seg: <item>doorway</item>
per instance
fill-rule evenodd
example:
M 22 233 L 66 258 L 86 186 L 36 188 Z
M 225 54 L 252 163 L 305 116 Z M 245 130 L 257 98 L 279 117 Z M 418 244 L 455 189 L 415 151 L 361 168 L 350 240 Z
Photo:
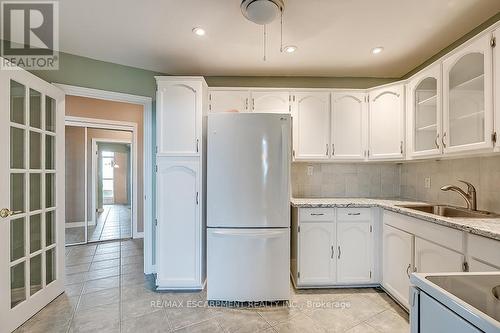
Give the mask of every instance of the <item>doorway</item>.
M 108 128 L 104 126 L 94 127 L 90 124 L 74 122 L 66 125 L 66 216 L 65 223 L 66 245 L 72 245 L 131 238 L 135 219 L 135 213 L 137 208 L 135 194 L 135 178 L 134 130 Z

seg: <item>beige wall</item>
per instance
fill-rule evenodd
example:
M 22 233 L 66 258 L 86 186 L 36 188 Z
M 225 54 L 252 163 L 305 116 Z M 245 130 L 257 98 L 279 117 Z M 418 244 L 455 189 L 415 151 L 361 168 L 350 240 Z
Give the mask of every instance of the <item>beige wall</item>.
M 138 178 L 137 191 L 137 195 L 139 199 L 137 203 L 137 213 L 138 217 L 137 226 L 138 232 L 143 232 L 143 200 L 140 198 L 144 198 L 143 179 L 143 163 L 144 159 L 143 146 L 143 139 L 144 135 L 143 130 L 143 105 L 108 101 L 82 97 L 70 96 L 66 96 L 66 115 L 89 118 L 93 118 L 117 121 L 131 122 L 137 124 L 137 174 Z
M 66 173 L 65 188 L 66 206 L 65 211 L 67 223 L 74 222 L 85 222 L 85 209 L 84 205 L 85 191 L 85 129 L 81 127 L 66 126 L 65 141 L 65 154 L 66 158 L 65 169 Z

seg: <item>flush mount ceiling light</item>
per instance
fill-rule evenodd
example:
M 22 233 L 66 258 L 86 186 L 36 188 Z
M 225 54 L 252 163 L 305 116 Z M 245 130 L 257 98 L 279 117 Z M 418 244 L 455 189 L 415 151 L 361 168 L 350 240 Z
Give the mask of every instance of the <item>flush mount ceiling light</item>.
M 207 33 L 206 32 L 203 28 L 197 27 L 196 27 L 192 29 L 192 31 L 195 35 L 199 36 L 203 36 Z
M 384 49 L 384 48 L 380 46 L 378 47 L 373 48 L 371 52 L 376 55 L 376 54 L 380 54 Z
M 243 14 L 248 20 L 257 24 L 261 25 L 265 25 L 271 23 L 282 11 L 284 7 L 284 3 L 283 0 L 243 0 L 240 6 Z
M 283 22 L 284 0 L 242 0 L 240 7 L 244 17 L 248 20 L 259 25 L 263 25 L 263 49 L 264 51 L 263 60 L 266 61 L 267 51 L 267 34 L 266 25 L 271 23 L 275 20 L 277 16 L 280 16 L 280 52 L 292 53 L 296 51 L 297 47 L 291 45 L 284 47 L 283 44 Z

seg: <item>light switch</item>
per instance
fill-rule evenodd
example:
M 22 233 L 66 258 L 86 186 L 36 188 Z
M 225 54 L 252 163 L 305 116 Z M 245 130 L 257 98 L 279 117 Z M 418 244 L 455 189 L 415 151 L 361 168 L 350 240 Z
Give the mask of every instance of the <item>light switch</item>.
M 431 178 L 429 177 L 425 177 L 424 183 L 424 187 L 427 189 L 430 189 L 431 187 Z
M 314 167 L 312 166 L 308 166 L 307 169 L 307 174 L 308 176 L 312 176 L 314 172 Z

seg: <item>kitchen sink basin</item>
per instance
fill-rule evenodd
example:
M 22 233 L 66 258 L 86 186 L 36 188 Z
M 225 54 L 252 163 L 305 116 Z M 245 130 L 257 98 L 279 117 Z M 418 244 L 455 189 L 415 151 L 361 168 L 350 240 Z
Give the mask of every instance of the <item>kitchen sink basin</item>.
M 441 216 L 445 217 L 466 218 L 496 218 L 500 217 L 500 215 L 495 214 L 490 212 L 480 211 L 476 211 L 468 210 L 464 208 L 445 205 L 398 205 L 398 207 L 406 208 L 423 212 Z

